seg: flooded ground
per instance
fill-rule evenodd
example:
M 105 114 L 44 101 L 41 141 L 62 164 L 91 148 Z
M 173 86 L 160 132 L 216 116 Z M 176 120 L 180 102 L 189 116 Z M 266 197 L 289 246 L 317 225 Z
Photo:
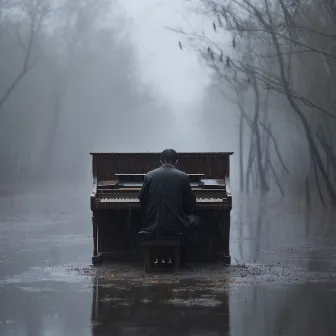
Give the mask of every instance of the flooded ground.
M 307 214 L 302 204 L 270 197 L 266 200 L 256 201 L 256 196 L 246 196 L 234 195 L 231 248 L 233 265 L 227 268 L 221 264 L 207 265 L 191 265 L 177 275 L 145 275 L 141 265 L 115 265 L 95 268 L 91 266 L 92 243 L 91 216 L 89 209 L 88 191 L 76 192 L 69 190 L 51 190 L 44 192 L 0 196 L 0 336 L 99 335 L 273 335 L 336 335 L 336 265 L 335 226 L 330 212 L 314 210 Z

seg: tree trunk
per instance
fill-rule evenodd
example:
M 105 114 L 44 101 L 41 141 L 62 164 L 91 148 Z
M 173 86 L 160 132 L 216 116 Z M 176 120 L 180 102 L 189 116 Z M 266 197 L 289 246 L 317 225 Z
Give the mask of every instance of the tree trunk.
M 283 84 L 286 97 L 289 103 L 293 109 L 297 114 L 303 126 L 305 132 L 309 147 L 311 153 L 321 174 L 327 188 L 331 201 L 334 206 L 336 205 L 336 194 L 331 181 L 323 164 L 323 161 L 317 147 L 312 135 L 310 126 L 309 125 L 307 119 L 304 114 L 301 110 L 297 105 L 292 96 L 286 78 L 285 70 L 284 61 L 282 57 L 279 43 L 276 36 L 275 32 L 271 29 L 272 39 L 276 49 L 281 79 Z
M 268 187 L 266 179 L 263 165 L 262 160 L 262 155 L 260 130 L 258 125 L 259 123 L 260 105 L 260 101 L 259 90 L 257 86 L 256 79 L 254 75 L 253 78 L 253 87 L 255 95 L 255 112 L 253 122 L 253 131 L 255 135 L 256 141 L 256 156 L 258 172 L 259 181 L 260 183 L 260 187 L 262 191 L 267 191 Z
M 244 116 L 241 110 L 240 114 L 239 133 L 239 159 L 240 183 L 240 187 L 241 193 L 244 189 L 244 169 L 243 154 L 244 156 L 243 147 L 244 149 L 243 142 L 243 133 L 244 129 L 243 128 L 244 120 Z

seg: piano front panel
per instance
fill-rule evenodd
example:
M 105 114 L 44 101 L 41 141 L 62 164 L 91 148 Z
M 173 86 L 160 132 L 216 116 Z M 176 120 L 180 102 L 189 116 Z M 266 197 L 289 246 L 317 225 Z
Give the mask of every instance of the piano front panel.
M 141 251 L 137 244 L 137 234 L 143 227 L 141 212 L 139 206 L 132 208 L 127 207 L 99 209 L 94 212 L 99 229 L 98 238 L 98 252 L 103 254 L 108 253 L 111 259 L 117 261 L 142 260 Z M 195 251 L 187 259 L 190 261 L 204 261 L 212 258 L 214 251 L 223 251 L 223 244 L 221 240 L 222 231 L 221 228 L 221 222 L 226 211 L 225 208 L 198 207 L 195 211 L 195 215 L 200 215 L 206 226 L 207 246 L 205 250 Z

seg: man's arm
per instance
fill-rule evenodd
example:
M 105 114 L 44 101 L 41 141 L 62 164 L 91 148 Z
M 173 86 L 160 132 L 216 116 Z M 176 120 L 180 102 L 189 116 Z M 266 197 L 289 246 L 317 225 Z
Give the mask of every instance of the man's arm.
M 183 183 L 183 207 L 184 211 L 187 215 L 191 214 L 196 204 L 196 197 L 193 192 L 191 188 L 190 183 L 188 176 L 185 176 Z
M 146 202 L 148 191 L 148 182 L 149 180 L 147 176 L 145 174 L 144 181 L 141 191 L 140 189 L 139 197 L 140 205 L 140 206 L 143 217 L 145 216 L 146 210 Z

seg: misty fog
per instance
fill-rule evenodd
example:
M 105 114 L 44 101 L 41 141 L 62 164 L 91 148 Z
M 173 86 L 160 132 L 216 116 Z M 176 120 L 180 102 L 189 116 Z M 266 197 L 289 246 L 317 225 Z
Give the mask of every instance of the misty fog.
M 69 1 L 58 2 L 54 7 L 51 2 L 41 1 L 22 1 L 13 6 L 5 2 L 1 2 L 1 28 L 0 32 L 1 54 L 0 69 L 1 73 L 0 88 L 2 122 L 0 128 L 1 144 L 0 148 L 1 158 L 0 177 L 2 185 L 7 184 L 17 185 L 33 182 L 69 183 L 82 181 L 91 174 L 90 151 L 138 151 L 159 150 L 168 143 L 169 135 L 176 137 L 175 130 L 178 123 L 167 106 L 154 97 L 151 87 L 141 82 L 140 69 L 136 67 L 134 49 L 129 41 L 127 29 L 127 22 L 118 12 L 118 5 L 105 1 L 96 6 L 96 1 Z
M 312 194 L 325 194 L 333 200 L 335 173 L 325 173 L 334 167 L 330 126 L 333 119 L 326 114 L 333 106 L 333 96 L 322 98 L 323 91 L 314 90 L 313 74 L 309 75 L 302 65 L 318 68 L 325 64 L 329 73 L 334 66 L 332 58 L 319 59 L 317 53 L 295 53 L 283 61 L 291 67 L 288 74 L 295 90 L 295 96 L 286 95 L 277 70 L 278 62 L 273 56 L 266 56 L 274 49 L 266 33 L 261 34 L 235 32 L 230 21 L 222 19 L 215 10 L 212 16 L 205 13 L 208 6 L 217 4 L 205 0 L 189 2 L 175 0 L 168 4 L 149 0 L 135 5 L 131 0 L 122 2 L 83 0 L 42 1 L 22 0 L 14 3 L 6 1 L 0 1 L 0 111 L 2 119 L 0 127 L 1 185 L 19 186 L 48 184 L 91 183 L 91 165 L 89 151 L 159 151 L 166 147 L 173 147 L 180 151 L 234 151 L 231 168 L 233 189 L 258 189 L 273 191 L 280 194 L 298 194 L 310 199 Z M 242 9 L 237 5 L 236 18 L 244 28 L 250 24 Z M 302 16 L 296 20 L 310 24 L 309 8 L 302 8 Z M 316 45 L 313 35 L 301 35 L 300 39 Z M 305 114 L 309 124 L 307 129 L 297 113 L 297 109 Z M 317 138 L 306 141 L 308 132 L 316 132 Z M 281 21 L 279 10 L 275 5 L 272 13 Z M 146 6 L 150 6 L 156 15 L 149 15 Z M 260 76 L 259 70 L 277 83 Z M 322 21 L 315 24 L 325 30 Z M 224 63 L 231 59 L 229 70 Z M 313 102 L 307 100 L 313 91 Z M 254 81 L 246 86 L 246 79 Z M 293 106 L 291 96 L 296 99 Z
M 53 4 L 47 1 L 22 1 L 13 6 L 5 2 L 1 3 L 1 24 L 0 39 L 1 47 L 0 76 L 1 110 L 2 120 L 0 128 L 1 143 L 0 148 L 1 161 L 0 172 L 1 185 L 21 188 L 26 185 L 52 184 L 57 183 L 71 184 L 91 180 L 91 165 L 89 151 L 159 151 L 166 147 L 173 147 L 181 151 L 236 151 L 235 129 L 232 125 L 237 117 L 220 108 L 221 101 L 211 99 L 211 94 L 197 95 L 208 80 L 208 73 L 196 61 L 190 71 L 199 67 L 204 83 L 191 82 L 186 78 L 174 76 L 170 79 L 170 86 L 180 85 L 179 92 L 181 99 L 175 103 L 162 93 L 157 83 L 162 79 L 156 78 L 157 82 L 146 81 L 146 64 L 141 64 L 136 43 L 132 42 L 132 22 L 120 5 L 106 1 L 97 6 L 89 0 L 75 2 L 68 0 Z M 183 69 L 193 55 L 189 52 L 184 63 L 178 64 L 181 53 L 175 55 L 175 63 Z M 176 48 L 175 37 L 171 36 L 174 43 L 168 47 Z M 212 124 L 218 115 L 221 122 Z M 154 70 L 147 66 L 149 72 Z

